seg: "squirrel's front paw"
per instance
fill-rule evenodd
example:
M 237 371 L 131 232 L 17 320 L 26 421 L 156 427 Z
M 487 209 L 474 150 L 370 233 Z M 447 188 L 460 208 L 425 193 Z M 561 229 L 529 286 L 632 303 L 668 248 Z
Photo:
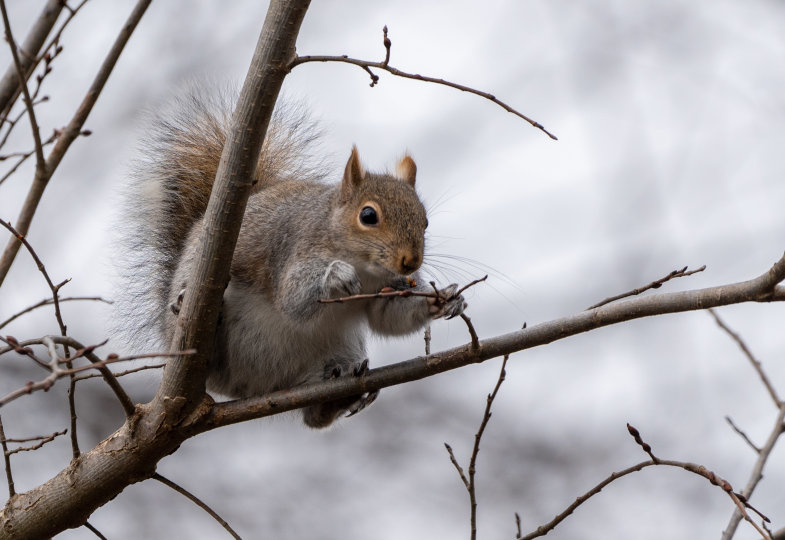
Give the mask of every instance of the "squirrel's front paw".
M 361 291 L 361 284 L 354 267 L 350 264 L 340 260 L 335 260 L 328 266 L 323 278 L 323 287 L 327 298 L 337 298 L 356 295 Z
M 462 295 L 456 295 L 458 288 L 457 284 L 452 284 L 438 291 L 438 297 L 430 297 L 427 299 L 429 315 L 434 319 L 441 318 L 450 319 L 460 315 L 465 309 L 467 305 Z

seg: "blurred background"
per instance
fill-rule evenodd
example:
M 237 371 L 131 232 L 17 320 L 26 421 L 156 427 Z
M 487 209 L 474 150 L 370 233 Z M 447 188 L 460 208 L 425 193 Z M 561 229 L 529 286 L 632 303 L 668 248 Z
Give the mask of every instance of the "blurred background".
M 370 170 L 391 168 L 406 149 L 418 163 L 418 190 L 430 209 L 430 266 L 439 282 L 467 282 L 488 273 L 489 281 L 468 291 L 469 313 L 481 338 L 575 313 L 606 297 L 649 283 L 676 268 L 708 266 L 704 272 L 669 283 L 662 290 L 675 291 L 751 279 L 781 257 L 785 240 L 785 31 L 785 3 L 773 0 L 658 1 L 493 0 L 485 2 L 313 2 L 300 33 L 297 52 L 383 59 L 382 25 L 389 26 L 394 67 L 487 90 L 556 133 L 557 142 L 482 98 L 385 74 L 374 89 L 362 69 L 338 63 L 297 67 L 285 82 L 285 95 L 307 103 L 326 131 L 322 147 L 337 180 L 353 143 Z M 659 457 L 698 462 L 743 489 L 757 456 L 724 420 L 727 414 L 760 446 L 772 430 L 777 411 L 749 362 L 706 312 L 697 312 L 633 321 L 513 355 L 485 435 L 477 467 L 479 538 L 514 538 L 517 511 L 525 533 L 544 523 L 609 474 L 646 458 L 626 432 L 625 422 L 634 424 Z M 489 391 L 497 379 L 500 359 L 383 391 L 373 407 L 325 432 L 307 430 L 296 415 L 246 423 L 196 437 L 160 463 L 158 471 L 204 499 L 245 538 L 461 538 L 469 535 L 469 498 L 442 445 L 448 441 L 465 467 Z M 63 295 L 121 296 L 123 287 L 113 279 L 113 234 L 122 224 L 120 192 L 144 129 L 144 117 L 192 82 L 241 85 L 267 8 L 265 2 L 154 1 L 129 43 L 85 127 L 93 134 L 74 143 L 44 196 L 29 236 L 55 282 L 71 277 Z M 677 469 L 651 468 L 613 483 L 548 535 L 554 538 L 718 538 L 734 508 L 726 495 L 703 479 Z M 44 135 L 68 122 L 131 8 L 130 0 L 90 0 L 61 38 L 65 48 L 42 89 L 52 99 L 36 109 Z M 89 519 L 108 538 L 222 538 L 228 536 L 210 517 L 164 485 L 151 481 L 131 486 Z M 744 337 L 781 394 L 785 394 L 784 306 L 759 304 L 722 308 L 717 312 Z M 20 399 L 1 410 L 8 437 L 49 434 L 69 425 L 64 380 L 52 390 Z M 83 450 L 105 437 L 123 418 L 119 407 L 101 381 L 82 382 L 77 397 Z M 48 288 L 28 255 L 21 251 L 0 293 L 0 320 L 49 295 Z M 71 454 L 66 436 L 37 451 L 13 456 L 17 492 L 33 488 L 66 466 Z M 70 334 L 85 344 L 110 339 L 105 351 L 129 352 L 111 336 L 111 307 L 91 302 L 62 306 Z M 780 527 L 785 526 L 785 448 L 776 447 L 751 502 Z M 15 221 L 33 174 L 27 165 L 0 187 L 0 218 Z M 373 342 L 372 366 L 422 355 L 421 337 Z M 2 329 L 20 340 L 58 332 L 52 311 L 40 310 Z M 0 364 L 2 394 L 42 375 L 17 357 L 5 354 Z M 462 320 L 433 324 L 433 350 L 464 344 L 469 338 Z M 7 4 L 16 37 L 22 39 L 44 2 L 13 0 Z M 123 380 L 135 400 L 152 397 L 159 375 L 147 372 Z M 24 124 L 6 149 L 30 149 L 29 127 Z M 77 539 L 95 537 L 83 527 L 60 536 Z M 736 538 L 755 538 L 753 529 L 743 522 Z M 8 47 L 2 47 L 0 65 L 9 65 Z

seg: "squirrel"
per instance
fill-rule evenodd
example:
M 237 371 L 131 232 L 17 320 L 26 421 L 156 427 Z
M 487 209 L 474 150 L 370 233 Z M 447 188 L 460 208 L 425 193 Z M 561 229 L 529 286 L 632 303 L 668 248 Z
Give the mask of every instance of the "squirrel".
M 316 137 L 307 116 L 277 107 L 261 153 L 233 257 L 212 357 L 207 367 L 207 390 L 233 398 L 245 398 L 341 376 L 362 376 L 368 369 L 365 344 L 367 330 L 382 336 L 401 336 L 423 329 L 431 320 L 459 316 L 468 305 L 452 283 L 432 297 L 410 296 L 327 303 L 318 301 L 392 289 L 430 290 L 418 274 L 424 258 L 426 211 L 415 190 L 416 162 L 407 154 L 400 160 L 394 174 L 366 172 L 353 146 L 340 183 L 324 183 L 323 167 L 310 165 L 308 150 Z M 127 200 L 133 226 L 124 245 L 136 258 L 125 270 L 130 278 L 130 332 L 137 337 L 156 332 L 160 345 L 167 345 L 173 333 L 190 271 L 198 252 L 199 231 L 226 137 L 231 113 L 230 101 L 193 91 L 175 105 L 175 113 L 155 118 L 135 169 Z M 376 398 L 378 391 L 306 407 L 303 411 L 304 424 L 314 428 L 328 427 L 339 415 L 359 412 Z

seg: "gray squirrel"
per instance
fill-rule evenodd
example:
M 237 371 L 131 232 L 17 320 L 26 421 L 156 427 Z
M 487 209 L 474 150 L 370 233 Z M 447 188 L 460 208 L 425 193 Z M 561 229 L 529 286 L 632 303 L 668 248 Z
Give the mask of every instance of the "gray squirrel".
M 424 255 L 426 212 L 415 190 L 416 166 L 410 155 L 402 157 L 394 174 L 368 172 L 362 166 L 357 150 L 353 147 L 340 184 L 323 183 L 321 166 L 309 166 L 308 149 L 315 136 L 305 116 L 276 110 L 267 134 L 231 264 L 231 277 L 224 294 L 214 353 L 208 366 L 207 389 L 234 398 L 249 397 L 336 377 L 364 375 L 368 368 L 365 344 L 367 329 L 381 336 L 407 335 L 422 329 L 433 319 L 457 317 L 467 305 L 454 283 L 440 290 L 437 298 L 417 296 L 369 299 L 339 303 L 322 303 L 318 301 L 392 289 L 432 290 L 418 274 Z M 133 260 L 127 267 L 126 333 L 135 336 L 136 345 L 151 343 L 144 337 L 155 332 L 159 345 L 168 346 L 198 246 L 199 232 L 226 135 L 231 109 L 226 100 L 192 92 L 175 103 L 174 112 L 157 117 L 145 142 L 126 199 L 133 226 L 124 243 Z M 340 414 L 358 412 L 375 399 L 376 392 L 306 407 L 302 416 L 308 427 L 328 427 Z

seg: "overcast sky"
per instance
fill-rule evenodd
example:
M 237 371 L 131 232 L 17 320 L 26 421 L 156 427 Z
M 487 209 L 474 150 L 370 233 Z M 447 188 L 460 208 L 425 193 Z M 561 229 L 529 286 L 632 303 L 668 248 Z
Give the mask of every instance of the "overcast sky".
M 390 27 L 393 67 L 447 79 L 491 92 L 558 135 L 556 142 L 486 100 L 450 89 L 383 74 L 375 88 L 363 70 L 339 64 L 298 66 L 285 82 L 285 95 L 307 103 L 324 128 L 323 150 L 337 180 L 353 143 L 369 170 L 391 168 L 406 150 L 418 164 L 418 189 L 430 210 L 429 249 L 435 264 L 451 266 L 438 279 L 465 282 L 489 273 L 489 281 L 468 293 L 469 314 L 482 338 L 580 311 L 605 297 L 640 286 L 686 265 L 707 271 L 664 286 L 669 291 L 747 280 L 762 273 L 782 255 L 785 237 L 785 31 L 785 4 L 773 0 L 653 1 L 500 0 L 483 2 L 313 2 L 298 38 L 298 53 L 383 58 L 381 26 Z M 776 411 L 746 359 L 704 312 L 632 322 L 514 355 L 485 438 L 478 467 L 480 538 L 514 537 L 513 511 L 523 516 L 525 532 L 546 521 L 603 477 L 646 457 L 626 433 L 625 422 L 636 425 L 659 456 L 702 463 L 742 489 L 756 456 L 724 422 L 728 414 L 760 445 L 771 429 Z M 159 470 L 203 497 L 246 538 L 451 538 L 468 536 L 468 498 L 442 447 L 447 440 L 466 464 L 485 399 L 498 374 L 498 360 L 382 392 L 374 407 L 326 432 L 307 431 L 295 417 L 249 423 L 201 436 L 161 463 Z M 195 80 L 209 86 L 241 85 L 267 6 L 255 1 L 157 0 L 144 17 L 86 125 L 94 135 L 76 142 L 47 190 L 29 236 L 56 281 L 72 278 L 64 293 L 117 297 L 122 287 L 112 281 L 113 233 L 122 221 L 118 194 L 144 131 L 143 117 Z M 548 536 L 555 538 L 718 538 L 733 509 L 726 496 L 703 480 L 681 471 L 647 470 L 606 489 Z M 91 0 L 63 35 L 64 49 L 44 90 L 52 99 L 37 110 L 45 133 L 66 123 L 134 3 L 120 0 Z M 222 533 L 209 517 L 163 486 L 147 482 L 129 488 L 90 519 L 109 538 L 218 538 Z M 783 306 L 750 304 L 718 311 L 748 341 L 781 393 L 785 393 Z M 5 427 L 20 436 L 65 428 L 65 401 L 57 389 L 3 408 Z M 47 296 L 47 287 L 26 254 L 20 254 L 0 294 L 0 319 Z M 117 418 L 101 383 L 90 383 L 79 394 L 84 447 L 108 434 Z M 65 440 L 42 452 L 17 456 L 17 489 L 31 488 L 66 466 L 70 451 Z M 784 449 L 776 448 L 753 502 L 780 527 L 785 526 Z M 111 310 L 98 304 L 70 304 L 64 309 L 70 335 L 89 344 L 109 337 Z M 33 173 L 27 167 L 0 187 L 0 218 L 14 221 Z M 373 342 L 372 366 L 421 355 L 422 339 Z M 21 339 L 57 332 L 53 316 L 42 311 L 6 330 Z M 466 328 L 459 320 L 433 325 L 435 349 L 467 342 Z M 16 36 L 23 36 L 43 2 L 8 2 Z M 2 389 L 14 389 L 39 372 L 19 372 L 11 357 L 3 360 Z M 129 382 L 139 400 L 155 392 L 155 375 Z M 29 146 L 22 125 L 13 149 Z M 63 538 L 93 538 L 82 529 L 63 534 Z M 743 524 L 738 538 L 754 537 Z

